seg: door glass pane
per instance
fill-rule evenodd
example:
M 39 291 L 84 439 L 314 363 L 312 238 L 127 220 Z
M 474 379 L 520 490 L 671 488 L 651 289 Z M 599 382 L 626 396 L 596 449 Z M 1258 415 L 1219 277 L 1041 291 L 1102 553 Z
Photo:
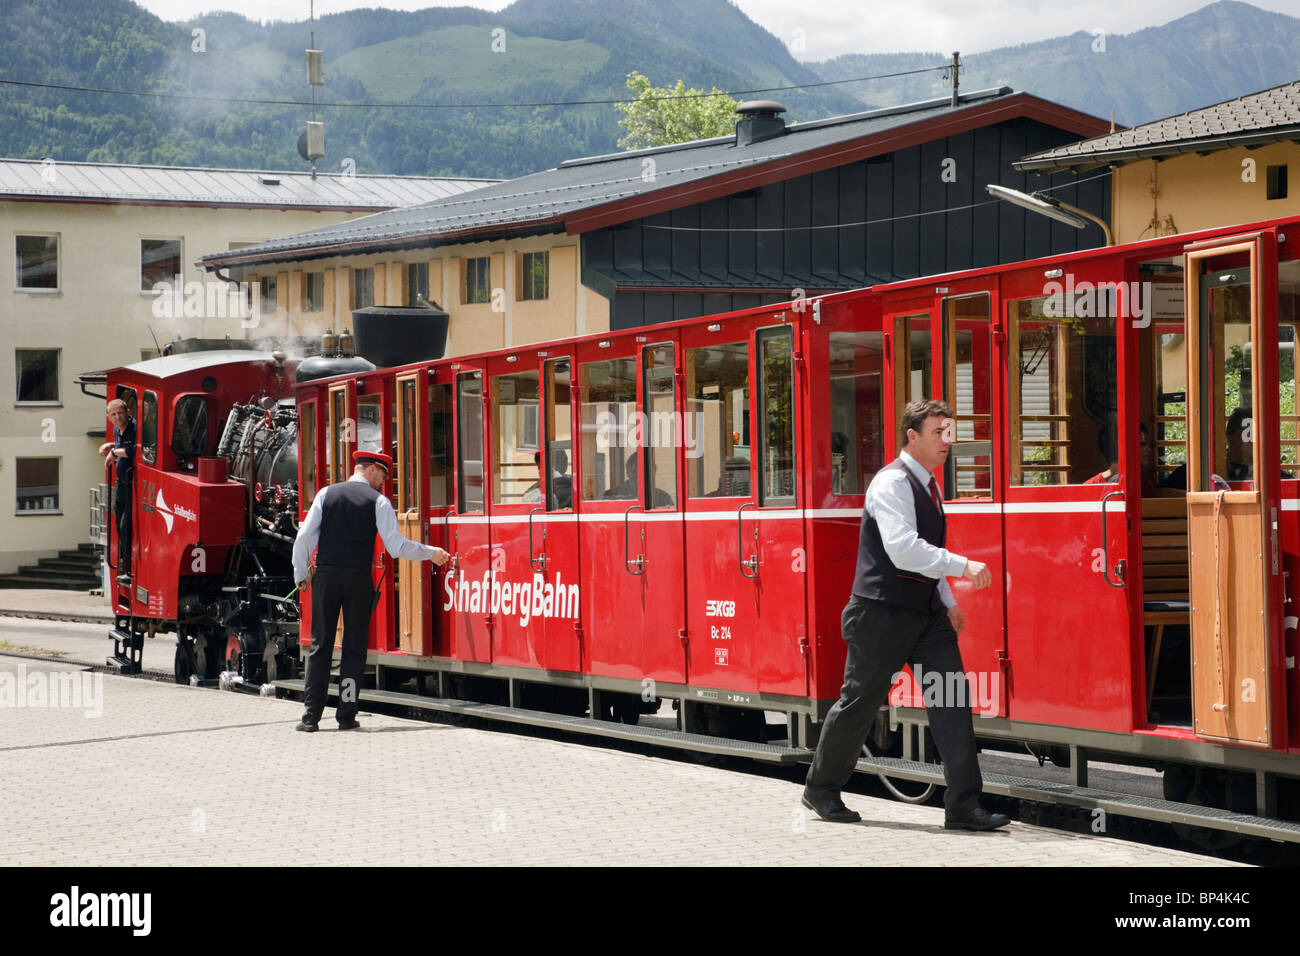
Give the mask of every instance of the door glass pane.
M 636 414 L 636 371 L 634 358 L 623 358 L 583 364 L 580 368 L 580 406 L 582 445 L 581 478 L 581 495 L 584 500 L 636 500 L 639 496 L 636 448 L 637 429 Z
M 931 332 L 931 318 L 929 312 L 899 317 L 895 320 L 896 338 L 896 367 L 899 371 L 895 383 L 896 407 L 900 410 L 911 401 L 920 399 L 927 400 L 934 396 L 931 378 L 932 353 Z
M 1118 459 L 1115 299 L 1113 292 L 1100 294 L 1100 301 L 1083 316 L 1074 315 L 1073 302 L 1054 296 L 1020 300 L 1007 305 L 1012 346 L 1009 364 L 1012 415 L 1011 484 L 1033 486 L 1119 482 Z
M 687 456 L 688 492 L 689 497 L 717 497 L 750 496 L 749 377 L 748 343 L 741 342 L 694 348 L 687 351 L 686 376 L 688 422 L 684 423 L 687 433 L 696 437 L 698 447 L 688 448 L 696 457 Z
M 143 402 L 143 411 L 140 434 L 140 450 L 144 461 L 151 464 L 156 461 L 157 453 L 158 418 L 158 405 L 156 393 L 146 390 Z
M 883 337 L 880 332 L 833 332 L 829 336 L 830 388 L 830 455 L 831 489 L 833 494 L 864 494 L 871 479 L 883 465 L 884 435 L 882 407 Z
M 397 468 L 399 476 L 398 494 L 400 511 L 418 510 L 419 505 L 416 494 L 418 451 L 418 414 L 416 382 L 410 378 L 398 382 L 398 392 L 400 407 L 399 423 L 400 433 Z
M 303 402 L 300 414 L 302 492 L 300 500 L 303 507 L 309 507 L 318 489 L 316 467 L 316 402 Z
M 451 446 L 452 424 L 451 416 L 452 390 L 449 384 L 431 384 L 428 389 L 429 407 L 428 426 L 429 470 L 428 507 L 436 508 L 445 507 L 451 503 Z
M 539 373 L 534 370 L 492 377 L 491 401 L 494 444 L 492 464 L 492 495 L 494 504 L 542 503 L 542 465 L 538 423 Z
M 330 427 L 332 435 L 330 443 L 327 447 L 327 469 L 331 484 L 345 479 L 347 472 L 345 465 L 348 440 L 355 439 L 353 426 L 347 414 L 347 398 L 345 388 L 330 390 Z
M 381 414 L 381 397 L 377 395 L 365 395 L 358 398 L 357 444 L 358 450 L 383 452 L 383 438 Z
M 795 453 L 793 363 L 793 330 L 787 327 L 760 331 L 758 335 L 761 380 L 760 409 L 762 452 L 759 463 L 760 504 L 793 504 L 795 500 Z
M 545 366 L 546 374 L 547 413 L 546 429 L 549 469 L 547 473 L 547 505 L 549 510 L 572 509 L 573 499 L 571 412 L 571 365 L 568 359 L 547 362 Z
M 946 365 L 945 397 L 955 413 L 956 439 L 945 468 L 945 494 L 962 498 L 992 498 L 992 468 L 993 408 L 990 321 L 990 297 L 986 294 L 945 300 L 944 304 Z
M 646 347 L 643 351 L 644 375 L 643 385 L 645 434 L 642 441 L 646 456 L 646 470 L 649 476 L 650 500 L 646 508 L 674 508 L 677 504 L 677 447 L 685 443 L 687 458 L 694 460 L 701 449 L 701 432 L 690 420 L 679 425 L 676 408 L 674 347 L 671 343 Z
M 1208 429 L 1201 439 L 1207 444 L 1203 460 L 1200 490 L 1213 490 L 1225 481 L 1245 490 L 1253 489 L 1253 391 L 1252 384 L 1251 301 L 1252 291 L 1249 282 L 1249 267 L 1230 270 L 1215 270 L 1202 277 L 1204 313 L 1202 319 L 1203 380 L 1210 411 Z
M 458 415 L 459 509 L 461 513 L 484 511 L 484 485 L 483 452 L 484 448 L 482 386 L 481 373 L 475 372 L 459 376 L 457 405 Z
M 1300 432 L 1297 427 L 1296 387 L 1297 381 L 1295 353 L 1297 325 L 1300 320 L 1300 262 L 1294 260 L 1279 263 L 1278 301 L 1279 361 L 1280 459 L 1283 478 L 1300 478 Z

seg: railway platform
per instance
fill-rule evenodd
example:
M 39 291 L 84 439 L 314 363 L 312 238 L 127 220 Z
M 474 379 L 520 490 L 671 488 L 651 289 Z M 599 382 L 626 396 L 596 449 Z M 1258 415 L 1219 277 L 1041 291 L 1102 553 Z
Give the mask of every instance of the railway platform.
M 318 734 L 294 733 L 300 703 L 92 672 L 75 663 L 0 656 L 0 681 L 24 698 L 4 698 L 0 830 L 14 836 L 0 845 L 0 866 L 269 865 L 873 865 L 1182 867 L 1231 864 L 1191 853 L 1013 823 L 1001 833 L 979 834 L 944 831 L 942 808 L 914 806 L 853 794 L 845 798 L 864 818 L 856 827 L 822 823 L 799 805 L 800 789 L 789 780 L 660 756 L 502 731 L 363 713 L 360 731 L 335 731 L 330 709 Z

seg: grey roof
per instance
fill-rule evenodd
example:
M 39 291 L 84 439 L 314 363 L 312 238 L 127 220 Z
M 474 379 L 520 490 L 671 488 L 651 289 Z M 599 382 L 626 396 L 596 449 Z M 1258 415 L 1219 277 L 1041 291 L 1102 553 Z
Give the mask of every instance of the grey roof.
M 319 174 L 313 182 L 309 172 L 288 172 L 7 159 L 0 159 L 0 199 L 63 201 L 326 208 L 365 210 L 389 209 L 456 195 L 494 183 L 498 180 L 436 177 Z
M 1017 169 L 1052 172 L 1075 168 L 1114 164 L 1193 151 L 1203 152 L 1300 138 L 1300 81 L 1277 87 L 1150 123 L 1026 156 L 1013 164 Z
M 680 205 L 699 201 L 689 190 L 716 177 L 770 163 L 787 162 L 796 157 L 932 120 L 947 119 L 967 110 L 984 109 L 1013 94 L 1007 87 L 964 94 L 955 109 L 946 98 L 787 126 L 785 134 L 739 147 L 734 136 L 568 161 L 559 167 L 477 189 L 471 193 L 384 212 L 226 252 L 205 255 L 201 261 L 212 267 L 313 258 L 353 251 L 422 246 L 512 234 L 566 231 L 566 218 L 582 211 L 635 199 L 681 196 Z M 1022 100 L 1071 115 L 1077 123 L 1094 127 L 1098 120 L 1020 93 Z
M 166 378 L 203 368 L 219 365 L 257 361 L 273 362 L 275 358 L 271 353 L 244 349 L 201 351 L 178 353 L 145 360 L 126 366 L 129 371 L 158 378 Z

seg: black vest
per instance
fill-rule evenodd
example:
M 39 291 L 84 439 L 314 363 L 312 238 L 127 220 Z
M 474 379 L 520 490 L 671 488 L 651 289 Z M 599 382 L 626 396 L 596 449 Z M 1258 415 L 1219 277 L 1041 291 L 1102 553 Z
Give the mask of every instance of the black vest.
M 937 591 L 939 579 L 927 577 L 921 574 L 897 569 L 885 551 L 877 522 L 868 513 L 864 505 L 856 570 L 853 591 L 854 595 L 924 612 L 937 610 L 943 605 Z M 946 540 L 945 517 L 935 505 L 927 488 L 922 485 L 899 458 L 882 470 L 897 469 L 903 471 L 911 488 L 914 499 L 918 536 L 932 545 L 943 548 Z
M 318 568 L 328 568 L 365 571 L 369 569 L 373 560 L 374 544 L 377 532 L 375 503 L 380 493 L 365 482 L 347 480 L 331 485 L 324 497 L 316 563 Z

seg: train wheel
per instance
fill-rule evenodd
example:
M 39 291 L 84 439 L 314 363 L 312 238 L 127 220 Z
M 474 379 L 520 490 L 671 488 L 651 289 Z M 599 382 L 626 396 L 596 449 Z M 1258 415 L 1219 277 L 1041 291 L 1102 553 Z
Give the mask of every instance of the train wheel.
M 191 674 L 195 673 L 195 669 L 190 641 L 183 636 L 179 636 L 177 641 L 174 662 L 174 682 L 181 685 L 189 685 Z

